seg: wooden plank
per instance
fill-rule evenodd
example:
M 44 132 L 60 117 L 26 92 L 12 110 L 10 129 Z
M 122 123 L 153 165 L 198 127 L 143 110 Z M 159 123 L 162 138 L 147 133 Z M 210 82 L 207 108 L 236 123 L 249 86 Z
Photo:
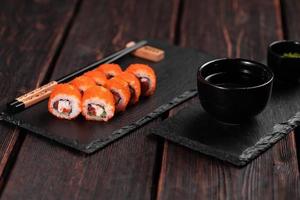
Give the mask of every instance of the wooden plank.
M 40 199 L 45 197 L 53 199 L 150 199 L 154 189 L 156 169 L 156 155 L 160 149 L 160 143 L 147 137 L 147 130 L 155 124 L 151 123 L 102 150 L 90 156 L 85 156 L 76 152 L 63 148 L 58 145 L 31 135 L 27 135 L 20 150 L 19 154 L 2 195 L 3 199 Z M 72 71 L 76 68 L 86 64 L 124 46 L 127 41 L 137 38 L 153 37 L 159 39 L 165 39 L 172 42 L 178 8 L 178 1 L 164 2 L 157 0 L 146 2 L 137 0 L 129 1 L 107 0 L 83 1 L 82 6 L 54 70 L 52 78 L 56 78 Z
M 300 13 L 299 14 L 300 6 L 300 2 L 297 0 L 283 0 L 281 1 L 282 9 L 283 21 L 283 25 L 285 32 L 284 37 L 286 38 L 284 39 L 295 40 L 300 40 L 299 23 L 298 21 Z
M 250 164 L 243 168 L 237 168 L 230 165 L 192 151 L 169 142 L 165 142 L 158 191 L 158 199 L 295 199 L 299 198 L 299 176 L 294 135 L 289 133 L 289 136 L 279 142 L 270 150 L 255 160 Z M 180 44 L 183 46 L 192 46 L 199 49 L 222 57 L 226 56 L 231 57 L 242 57 L 260 60 L 265 58 L 267 45 L 272 41 L 283 37 L 281 26 L 280 5 L 278 0 L 270 1 L 261 1 L 257 0 L 251 1 L 194 1 L 190 0 L 185 2 L 181 27 L 181 33 Z
M 221 57 L 240 57 L 261 60 L 265 59 L 267 51 L 267 45 L 271 42 L 279 39 L 283 37 L 281 21 L 279 0 L 260 2 L 258 5 L 258 1 L 248 1 L 246 2 L 237 0 L 231 1 L 210 1 L 212 2 L 204 1 L 194 2 L 188 0 L 184 6 L 181 32 L 180 45 L 183 46 L 193 47 L 202 51 Z M 271 15 L 273 19 L 269 19 Z M 197 14 L 197 17 L 193 16 Z
M 284 0 L 286 1 L 281 1 L 282 5 L 283 23 L 285 31 L 284 38 L 290 40 L 300 40 L 300 29 L 299 24 L 297 19 L 299 19 L 300 15 L 299 11 L 300 9 L 300 1 L 294 0 Z M 299 134 L 300 132 L 300 128 L 298 127 L 295 131 L 295 135 L 297 150 L 298 160 L 298 164 L 299 166 L 300 150 L 300 138 Z
M 293 135 L 291 133 L 287 138 L 283 140 L 268 151 L 245 168 L 239 169 L 227 164 L 194 152 L 167 142 L 165 144 L 165 150 L 163 156 L 163 162 L 158 193 L 158 199 L 250 199 L 297 199 L 299 192 L 298 170 L 295 150 L 290 150 L 290 147 L 294 145 Z
M 0 12 L 0 41 L 1 45 L 0 52 L 0 93 L 1 97 L 0 102 L 0 109 L 2 110 L 8 101 L 21 94 L 38 86 L 43 80 L 62 40 L 65 31 L 75 10 L 76 0 L 62 1 L 58 2 L 48 1 L 28 1 L 7 0 L 1 1 Z M 3 174 L 10 159 L 11 153 L 19 148 L 14 145 L 22 141 L 19 137 L 19 130 L 1 122 L 0 129 L 0 182 L 3 183 Z

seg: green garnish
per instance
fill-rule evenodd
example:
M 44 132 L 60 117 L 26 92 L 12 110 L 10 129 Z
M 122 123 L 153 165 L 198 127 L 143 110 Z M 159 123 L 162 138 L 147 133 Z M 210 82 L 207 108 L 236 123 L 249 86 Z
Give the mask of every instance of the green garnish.
M 300 58 L 300 53 L 294 52 L 295 53 L 290 52 L 289 53 L 285 53 L 281 56 L 284 58 Z
M 106 117 L 106 113 L 107 114 L 104 108 L 103 107 L 103 111 L 100 117 L 102 118 Z

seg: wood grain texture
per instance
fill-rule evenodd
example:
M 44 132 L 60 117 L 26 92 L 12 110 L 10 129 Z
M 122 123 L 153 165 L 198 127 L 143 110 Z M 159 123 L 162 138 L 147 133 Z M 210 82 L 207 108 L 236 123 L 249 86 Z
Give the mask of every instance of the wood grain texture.
M 43 80 L 46 74 L 51 61 L 59 45 L 65 30 L 66 25 L 68 24 L 73 13 L 76 0 L 62 1 L 58 4 L 51 1 L 28 1 L 6 0 L 1 2 L 0 11 L 0 41 L 1 45 L 0 52 L 0 110 L 4 109 L 5 103 L 19 95 L 38 86 Z M 0 123 L 0 178 L 3 182 L 3 173 L 18 140 L 19 136 L 19 130 L 13 127 Z M 47 16 L 53 16 L 50 18 Z
M 267 1 L 242 1 L 238 0 L 222 1 L 198 1 L 196 2 L 189 0 L 185 2 L 180 32 L 181 30 L 180 45 L 183 46 L 193 47 L 202 51 L 221 57 L 240 57 L 261 60 L 265 59 L 268 44 L 283 37 L 281 22 L 280 7 L 279 0 Z
M 296 0 L 281 0 L 281 4 L 283 17 L 283 23 L 285 31 L 285 39 L 292 40 L 300 40 L 299 24 L 298 20 L 300 15 L 299 11 L 300 9 L 300 2 Z
M 2 194 L 3 199 L 40 199 L 44 198 L 57 199 L 150 199 L 155 186 L 153 180 L 157 170 L 155 166 L 158 143 L 146 137 L 147 130 L 155 124 L 151 123 L 101 151 L 87 157 L 31 135 L 26 136 L 11 174 Z M 83 2 L 76 20 L 60 56 L 51 79 L 55 79 L 116 50 L 124 46 L 128 41 L 136 38 L 141 39 L 148 37 L 173 41 L 178 5 L 178 1 L 164 2 L 158 0 L 144 1 L 91 0 Z
M 90 156 L 86 156 L 51 143 L 45 139 L 33 136 L 27 136 L 23 144 L 17 160 L 2 195 L 3 199 L 41 199 L 45 198 L 50 199 L 150 199 L 152 187 L 151 189 L 157 143 L 157 140 L 150 140 L 146 136 L 147 130 L 156 124 L 150 123 L 143 128 L 118 141 L 101 151 Z
M 291 133 L 287 138 L 278 143 L 270 150 L 255 160 L 245 168 L 239 169 L 220 161 L 172 144 L 173 143 L 165 142 L 165 150 L 163 156 L 163 162 L 158 193 L 158 199 L 297 199 L 300 191 L 296 189 L 299 188 L 297 163 L 295 151 L 289 150 L 290 146 L 294 145 L 293 135 Z
M 281 3 L 282 6 L 283 22 L 285 33 L 284 35 L 286 40 L 300 40 L 300 29 L 298 20 L 300 16 L 300 1 L 294 0 L 282 0 Z M 295 130 L 295 135 L 297 150 L 298 160 L 298 164 L 299 166 L 300 150 L 300 138 L 299 134 L 300 132 L 300 128 L 298 127 L 299 128 Z
M 163 158 L 159 182 L 158 195 L 158 199 L 295 199 L 299 198 L 299 176 L 294 134 L 289 134 L 289 136 L 279 142 L 271 149 L 245 167 L 240 169 L 215 159 L 197 153 L 169 142 L 165 142 L 164 147 Z M 246 1 L 195 1 L 187 0 L 184 5 L 181 27 L 180 45 L 185 46 L 192 46 L 198 49 L 223 57 L 239 57 L 250 58 L 260 60 L 265 58 L 267 45 L 274 40 L 281 39 L 283 35 L 281 21 L 280 5 L 278 0 L 270 1 Z

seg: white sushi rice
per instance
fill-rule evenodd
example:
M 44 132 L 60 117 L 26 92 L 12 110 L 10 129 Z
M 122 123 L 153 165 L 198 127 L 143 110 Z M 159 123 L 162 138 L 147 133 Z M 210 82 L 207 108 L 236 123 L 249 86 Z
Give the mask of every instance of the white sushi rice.
M 60 118 L 69 119 L 71 119 L 77 116 L 81 113 L 80 99 L 79 99 L 74 96 L 67 95 L 63 94 L 59 94 L 50 100 L 50 105 L 52 114 Z M 58 109 L 56 109 L 53 107 L 55 102 L 57 102 L 58 100 L 59 102 L 58 105 Z M 63 110 L 65 109 L 71 110 L 71 112 L 69 113 L 64 113 Z M 70 102 L 70 104 L 66 102 L 66 100 Z M 59 101 L 59 100 L 61 100 L 63 101 Z
M 92 98 L 83 102 L 82 107 L 82 112 L 86 119 L 92 120 L 103 121 L 107 121 L 114 116 L 114 109 L 112 106 L 102 99 L 96 98 Z M 89 103 L 95 109 L 96 115 L 94 116 L 88 114 L 88 107 Z M 105 116 L 101 115 L 104 113 L 102 112 L 106 112 Z M 102 106 L 103 108 L 101 108 Z M 104 108 L 104 110 L 102 109 Z

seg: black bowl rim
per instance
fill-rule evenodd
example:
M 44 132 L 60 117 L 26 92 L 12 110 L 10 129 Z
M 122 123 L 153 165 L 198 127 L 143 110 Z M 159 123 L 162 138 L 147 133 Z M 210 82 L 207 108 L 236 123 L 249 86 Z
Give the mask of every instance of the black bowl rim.
M 227 90 L 246 90 L 260 88 L 269 84 L 273 81 L 274 77 L 274 74 L 272 70 L 267 66 L 263 64 L 252 60 L 240 58 L 219 58 L 207 62 L 202 65 L 198 70 L 200 73 L 199 75 L 201 79 L 205 84 L 209 85 L 218 89 Z M 249 62 L 251 63 L 259 66 L 262 67 L 267 70 L 267 71 L 271 76 L 271 78 L 267 81 L 261 84 L 253 86 L 247 87 L 239 87 L 231 88 L 219 86 L 211 83 L 206 80 L 205 79 L 201 74 L 201 71 L 204 67 L 210 64 L 222 61 L 225 61 L 223 60 L 232 61 L 236 61 L 241 62 L 241 61 L 245 62 Z
M 276 45 L 284 44 L 288 44 L 300 46 L 300 41 L 292 40 L 279 40 L 275 41 L 270 44 L 269 43 L 268 50 L 269 52 L 283 59 L 289 59 L 300 60 L 300 58 L 282 58 L 282 55 L 273 50 L 273 47 Z

